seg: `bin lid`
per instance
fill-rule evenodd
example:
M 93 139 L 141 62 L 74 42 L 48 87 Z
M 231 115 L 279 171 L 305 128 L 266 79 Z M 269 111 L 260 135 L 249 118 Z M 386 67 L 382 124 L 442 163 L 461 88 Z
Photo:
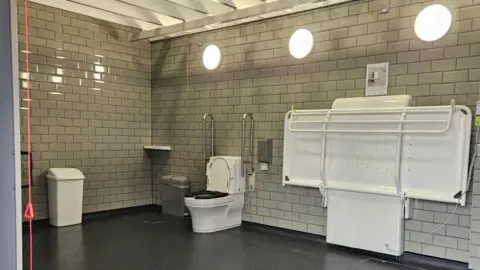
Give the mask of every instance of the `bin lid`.
M 160 183 L 170 185 L 175 185 L 189 187 L 190 182 L 188 178 L 186 176 L 170 175 L 166 175 L 162 177 L 161 176 Z
M 47 175 L 47 179 L 60 181 L 63 180 L 83 180 L 86 178 L 85 177 L 81 171 L 75 168 L 50 168 L 48 171 Z

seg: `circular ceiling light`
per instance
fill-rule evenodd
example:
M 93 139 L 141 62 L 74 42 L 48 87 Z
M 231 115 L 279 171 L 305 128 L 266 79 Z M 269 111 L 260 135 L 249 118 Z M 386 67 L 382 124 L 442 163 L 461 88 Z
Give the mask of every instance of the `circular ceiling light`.
M 212 70 L 218 67 L 220 63 L 221 59 L 221 53 L 219 48 L 215 45 L 210 45 L 205 48 L 203 55 L 203 63 L 204 65 L 207 69 Z
M 296 31 L 295 31 L 291 37 L 289 41 L 289 50 L 291 55 L 295 58 L 300 59 L 305 57 L 312 51 L 314 43 L 312 34 L 309 30 L 305 29 L 300 29 Z
M 429 6 L 425 8 L 418 14 L 416 18 L 414 27 L 416 35 L 423 41 L 435 41 L 443 37 L 448 31 L 452 23 L 452 15 L 450 11 L 444 6 L 439 4 L 435 4 Z

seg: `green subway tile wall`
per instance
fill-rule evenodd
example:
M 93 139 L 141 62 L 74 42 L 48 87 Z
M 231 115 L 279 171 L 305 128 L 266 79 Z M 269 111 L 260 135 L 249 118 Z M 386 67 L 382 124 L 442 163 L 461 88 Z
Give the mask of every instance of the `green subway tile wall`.
M 48 198 L 45 175 L 48 168 L 63 167 L 79 168 L 86 176 L 84 190 L 84 205 L 83 212 L 87 213 L 148 204 L 152 203 L 150 160 L 143 150 L 143 145 L 151 143 L 151 92 L 150 87 L 151 47 L 148 42 L 130 42 L 127 37 L 138 29 L 114 24 L 39 4 L 29 3 L 30 35 L 31 84 L 33 176 L 33 197 L 35 208 L 36 219 L 44 219 L 48 217 Z M 23 1 L 19 1 L 18 12 L 20 72 L 21 82 L 22 150 L 26 150 L 26 80 L 27 76 L 26 69 L 24 10 Z M 23 183 L 27 181 L 26 172 L 26 158 L 23 160 Z M 24 191 L 24 204 L 27 197 Z
M 466 0 L 457 1 L 443 0 L 435 1 L 413 0 L 360 0 L 324 9 L 320 9 L 180 38 L 159 42 L 152 44 L 152 139 L 154 143 L 171 144 L 174 148 L 169 156 L 161 156 L 155 165 L 154 178 L 170 173 L 185 175 L 192 180 L 194 189 L 205 188 L 201 156 L 201 120 L 204 113 L 213 113 L 216 118 L 216 150 L 218 155 L 240 155 L 241 119 L 243 113 L 252 112 L 256 121 L 256 139 L 270 138 L 274 140 L 273 162 L 268 172 L 257 172 L 257 190 L 247 194 L 243 219 L 248 221 L 321 235 L 326 235 L 326 210 L 320 207 L 320 194 L 317 189 L 281 186 L 284 116 L 294 103 L 300 109 L 329 109 L 336 98 L 364 96 L 366 64 L 390 62 L 389 95 L 408 94 L 413 96 L 414 106 L 450 104 L 450 99 L 473 108 L 479 97 L 480 75 L 480 0 Z M 470 220 L 472 196 L 468 193 L 468 206 L 459 208 L 447 225 L 420 244 L 415 243 L 427 233 L 441 225 L 454 209 L 456 205 L 416 200 L 414 218 L 405 222 L 405 247 L 407 251 L 465 262 L 469 260 Z M 416 37 L 413 27 L 416 15 L 425 6 L 434 2 L 445 4 L 452 12 L 454 22 L 447 36 L 435 42 L 422 42 Z M 313 32 L 315 41 L 314 52 L 303 60 L 292 59 L 288 51 L 288 42 L 292 33 L 298 28 L 306 28 Z M 220 47 L 223 57 L 221 67 L 211 72 L 202 66 L 202 51 L 210 43 Z M 161 203 L 156 180 L 153 199 Z M 190 77 L 188 86 L 186 78 L 187 58 Z M 379 10 L 390 6 L 390 12 L 383 14 Z

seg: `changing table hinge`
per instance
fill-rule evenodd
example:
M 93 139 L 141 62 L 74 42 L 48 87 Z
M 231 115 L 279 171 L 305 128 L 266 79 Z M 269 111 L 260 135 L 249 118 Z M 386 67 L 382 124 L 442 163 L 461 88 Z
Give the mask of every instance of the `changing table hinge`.
M 413 218 L 414 214 L 414 199 L 408 198 L 405 199 L 404 210 L 404 217 L 405 219 L 409 219 Z

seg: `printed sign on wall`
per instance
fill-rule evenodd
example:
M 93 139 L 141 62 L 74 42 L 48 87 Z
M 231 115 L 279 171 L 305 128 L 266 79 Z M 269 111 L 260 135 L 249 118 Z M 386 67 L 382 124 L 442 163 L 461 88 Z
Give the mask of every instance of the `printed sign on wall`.
M 389 63 L 381 63 L 377 64 L 373 64 L 367 65 L 366 82 L 366 87 L 365 96 L 374 96 L 387 95 L 388 81 L 388 73 Z

